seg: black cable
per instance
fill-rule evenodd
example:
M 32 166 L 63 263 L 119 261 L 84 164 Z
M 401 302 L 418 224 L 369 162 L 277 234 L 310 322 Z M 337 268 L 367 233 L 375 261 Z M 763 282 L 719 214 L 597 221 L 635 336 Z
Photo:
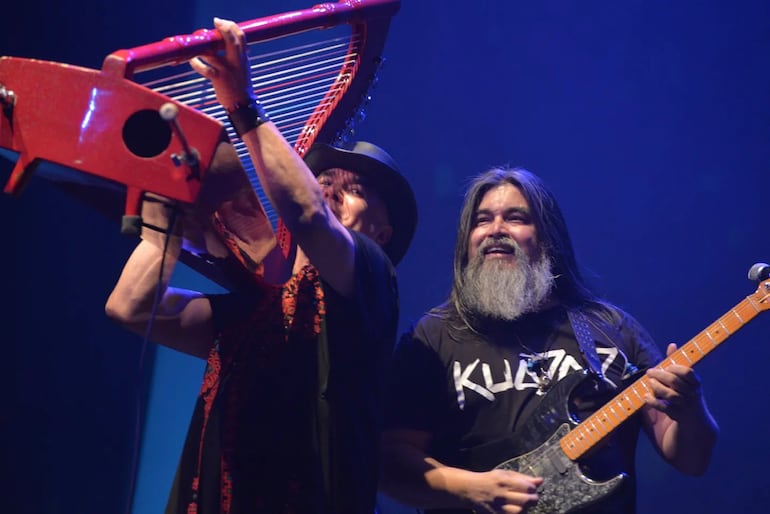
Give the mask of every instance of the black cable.
M 142 340 L 138 366 L 140 378 L 143 374 L 144 363 L 154 320 L 162 297 L 163 287 L 163 272 L 171 236 L 175 231 L 178 211 L 176 206 L 170 205 L 171 214 L 169 220 L 169 226 L 165 234 L 159 272 L 149 319 Z M 140 457 L 141 443 L 141 437 L 144 421 L 142 414 L 142 396 L 138 394 L 136 401 L 136 419 L 134 435 L 135 442 L 131 465 L 131 471 L 126 514 L 131 514 L 133 505 Z

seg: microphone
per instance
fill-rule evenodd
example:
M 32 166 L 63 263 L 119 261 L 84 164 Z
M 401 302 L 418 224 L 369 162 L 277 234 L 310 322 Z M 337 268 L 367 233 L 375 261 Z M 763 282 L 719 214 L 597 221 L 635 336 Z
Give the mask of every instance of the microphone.
M 762 281 L 770 278 L 770 264 L 764 263 L 756 263 L 752 265 L 748 273 L 748 279 L 752 281 Z

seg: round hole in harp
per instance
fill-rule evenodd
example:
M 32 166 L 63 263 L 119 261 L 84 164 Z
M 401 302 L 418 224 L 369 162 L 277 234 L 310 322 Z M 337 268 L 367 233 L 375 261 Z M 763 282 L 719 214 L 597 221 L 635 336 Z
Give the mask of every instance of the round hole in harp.
M 169 123 L 163 120 L 157 110 L 148 109 L 135 112 L 125 122 L 122 132 L 123 141 L 130 152 L 140 157 L 148 158 L 157 156 L 167 149 L 171 141 L 172 131 Z

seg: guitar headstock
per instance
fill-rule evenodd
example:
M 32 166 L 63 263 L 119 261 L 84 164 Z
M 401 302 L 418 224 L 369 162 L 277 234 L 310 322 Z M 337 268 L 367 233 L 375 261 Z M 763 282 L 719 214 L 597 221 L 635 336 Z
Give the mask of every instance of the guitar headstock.
M 770 309 L 770 278 L 759 283 L 757 290 L 751 295 L 749 295 L 749 298 L 754 305 L 758 307 L 762 311 Z
M 748 272 L 748 279 L 752 281 L 758 281 L 759 285 L 756 292 L 747 298 L 753 303 L 761 310 L 767 310 L 770 306 L 770 264 L 762 262 L 757 262 L 751 266 Z

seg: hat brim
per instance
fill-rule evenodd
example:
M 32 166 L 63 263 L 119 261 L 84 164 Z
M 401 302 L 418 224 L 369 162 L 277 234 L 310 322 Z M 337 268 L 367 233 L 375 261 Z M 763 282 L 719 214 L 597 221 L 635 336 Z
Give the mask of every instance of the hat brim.
M 413 191 L 405 177 L 398 171 L 398 167 L 390 155 L 375 145 L 364 142 L 357 142 L 351 150 L 318 144 L 310 148 L 303 159 L 316 176 L 327 169 L 340 168 L 356 173 L 365 178 L 368 184 L 375 189 L 385 204 L 393 231 L 391 239 L 383 248 L 393 264 L 398 264 L 406 252 L 415 232 L 417 220 L 417 207 Z

